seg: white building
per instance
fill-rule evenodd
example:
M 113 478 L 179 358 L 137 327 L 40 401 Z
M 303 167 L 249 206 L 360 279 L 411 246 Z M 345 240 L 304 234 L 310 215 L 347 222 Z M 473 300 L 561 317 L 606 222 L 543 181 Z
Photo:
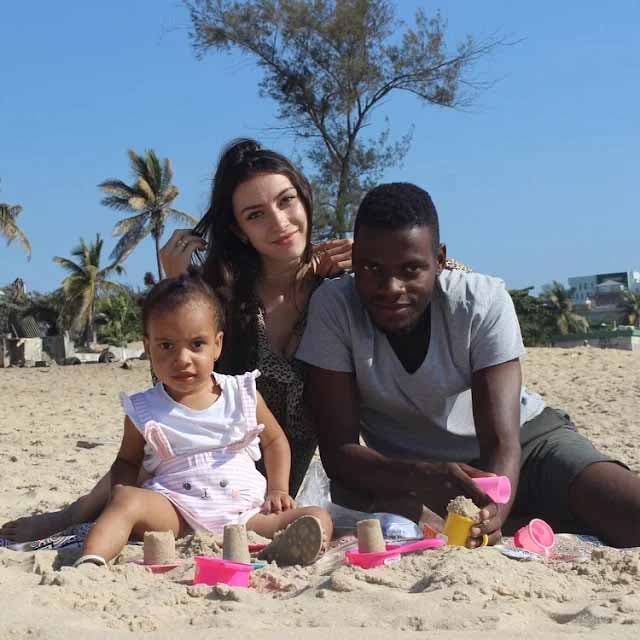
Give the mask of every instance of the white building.
M 622 272 L 604 273 L 585 276 L 570 277 L 568 281 L 572 302 L 577 305 L 583 305 L 595 302 L 596 297 L 623 291 L 627 289 L 640 293 L 640 270 L 633 270 Z

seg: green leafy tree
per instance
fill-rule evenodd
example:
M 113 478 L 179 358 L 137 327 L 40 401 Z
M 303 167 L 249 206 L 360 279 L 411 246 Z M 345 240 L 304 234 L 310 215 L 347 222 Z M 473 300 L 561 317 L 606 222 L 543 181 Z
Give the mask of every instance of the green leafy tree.
M 140 313 L 139 296 L 127 288 L 123 288 L 122 290 L 107 296 L 98 303 L 98 314 L 104 322 L 98 329 L 98 336 L 100 341 L 119 346 L 125 346 L 130 342 L 143 339 L 140 324 Z
M 525 346 L 541 346 L 550 344 L 555 327 L 554 319 L 550 311 L 543 300 L 538 297 L 529 294 L 533 287 L 528 287 L 523 289 L 509 290 L 518 318 L 523 339 Z
M 13 241 L 17 241 L 27 254 L 29 261 L 31 257 L 31 245 L 26 234 L 19 226 L 17 220 L 23 209 L 21 205 L 12 205 L 5 203 L 0 203 L 0 235 L 5 237 L 7 241 L 7 245 L 10 245 Z
M 101 236 L 97 233 L 95 242 L 87 244 L 81 237 L 78 245 L 71 250 L 72 257 L 77 258 L 77 262 L 67 258 L 57 256 L 52 259 L 69 274 L 62 283 L 65 300 L 64 320 L 66 325 L 75 330 L 83 330 L 85 345 L 96 341 L 96 307 L 100 296 L 107 292 L 115 292 L 120 290 L 123 286 L 108 279 L 112 274 L 119 274 L 123 272 L 123 268 L 117 263 L 112 263 L 105 267 L 101 267 L 101 261 L 103 242 Z
M 107 195 L 101 200 L 102 204 L 116 210 L 133 212 L 134 215 L 118 222 L 114 228 L 113 235 L 120 238 L 110 257 L 117 263 L 122 263 L 145 237 L 150 235 L 154 238 L 158 275 L 162 280 L 162 269 L 159 255 L 161 239 L 167 223 L 172 221 L 194 227 L 197 221 L 191 216 L 174 208 L 172 204 L 179 194 L 178 188 L 172 184 L 173 172 L 170 160 L 166 158 L 161 162 L 153 150 L 147 150 L 142 157 L 130 149 L 128 153 L 135 181 L 132 185 L 127 185 L 124 181 L 111 178 L 99 184 L 99 188 Z
M 629 290 L 626 290 L 623 295 L 622 304 L 622 308 L 630 325 L 640 328 L 640 294 Z
M 589 331 L 589 324 L 586 318 L 573 312 L 573 304 L 570 297 L 570 292 L 560 283 L 555 280 L 552 284 L 543 286 L 542 298 L 554 321 L 557 331 L 562 335 L 566 335 L 570 333 L 584 333 Z
M 478 42 L 469 36 L 452 51 L 445 42 L 446 22 L 438 12 L 429 18 L 421 8 L 416 12 L 414 24 L 409 27 L 396 19 L 393 3 L 387 0 L 183 0 L 191 15 L 193 46 L 199 57 L 210 51 L 238 50 L 255 60 L 264 73 L 260 85 L 261 95 L 271 98 L 279 105 L 278 118 L 287 124 L 283 128 L 305 141 L 317 172 L 314 177 L 320 218 L 339 235 L 350 229 L 354 212 L 363 192 L 382 175 L 387 168 L 400 162 L 409 147 L 412 130 L 397 142 L 390 142 L 388 120 L 377 135 L 366 137 L 362 134 L 373 122 L 373 115 L 394 93 L 408 93 L 424 104 L 450 108 L 466 107 L 471 104 L 478 90 L 488 86 L 473 77 L 471 71 L 476 63 L 504 42 L 490 39 Z

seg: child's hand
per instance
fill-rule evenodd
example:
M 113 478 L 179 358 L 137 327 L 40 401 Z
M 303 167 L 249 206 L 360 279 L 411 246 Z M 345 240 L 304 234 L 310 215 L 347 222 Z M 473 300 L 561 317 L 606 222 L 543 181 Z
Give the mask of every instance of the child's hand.
M 295 502 L 288 492 L 280 490 L 272 490 L 268 491 L 261 511 L 266 514 L 271 513 L 278 513 L 295 508 Z

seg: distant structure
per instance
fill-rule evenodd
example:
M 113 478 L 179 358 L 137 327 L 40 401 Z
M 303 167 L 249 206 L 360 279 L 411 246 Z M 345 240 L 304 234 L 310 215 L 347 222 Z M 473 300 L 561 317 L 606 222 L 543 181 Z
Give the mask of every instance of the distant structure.
M 571 298 L 575 308 L 576 312 L 586 316 L 592 324 L 618 322 L 625 322 L 621 314 L 621 305 L 624 293 L 627 289 L 640 294 L 640 270 L 630 270 L 617 272 L 603 273 L 585 276 L 571 277 L 568 280 Z

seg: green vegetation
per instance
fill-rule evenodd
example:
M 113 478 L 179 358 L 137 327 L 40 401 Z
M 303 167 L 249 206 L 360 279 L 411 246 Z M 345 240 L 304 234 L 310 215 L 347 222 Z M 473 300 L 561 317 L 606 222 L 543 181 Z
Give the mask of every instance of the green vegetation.
M 121 237 L 111 255 L 115 263 L 123 263 L 140 242 L 150 234 L 154 238 L 158 277 L 162 279 L 162 269 L 159 255 L 160 243 L 167 221 L 172 220 L 193 228 L 197 221 L 191 216 L 172 207 L 173 202 L 179 194 L 178 188 L 172 184 L 173 172 L 170 160 L 165 158 L 161 163 L 153 150 L 148 150 L 142 157 L 133 150 L 129 150 L 128 153 L 135 181 L 131 186 L 120 180 L 111 178 L 99 184 L 99 188 L 107 195 L 101 200 L 102 204 L 115 210 L 134 212 L 133 216 L 122 220 L 115 225 L 112 235 Z
M 552 336 L 555 332 L 553 316 L 543 300 L 529 294 L 533 287 L 509 291 L 512 298 L 519 322 L 523 339 L 525 346 L 541 346 L 550 345 Z
M 554 320 L 557 331 L 561 335 L 566 335 L 570 333 L 586 333 L 589 329 L 589 323 L 585 317 L 573 312 L 573 305 L 570 298 L 570 292 L 560 283 L 555 280 L 552 284 L 543 286 L 542 299 L 546 307 L 549 311 Z
M 110 275 L 123 273 L 123 269 L 117 262 L 101 268 L 101 257 L 103 245 L 103 239 L 97 233 L 95 242 L 88 244 L 81 238 L 79 244 L 71 250 L 72 257 L 78 258 L 77 262 L 66 258 L 56 256 L 52 259 L 70 274 L 63 280 L 62 287 L 64 293 L 65 307 L 63 316 L 65 325 L 73 329 L 83 331 L 85 344 L 96 343 L 96 327 L 95 323 L 96 309 L 99 297 L 109 291 L 117 293 L 123 286 L 107 279 Z
M 445 42 L 446 22 L 438 12 L 429 18 L 421 8 L 416 12 L 414 24 L 409 27 L 397 20 L 393 3 L 387 0 L 290 0 L 279 2 L 271 0 L 183 0 L 190 11 L 193 30 L 193 45 L 198 55 L 237 49 L 255 61 L 264 74 L 260 84 L 261 95 L 272 98 L 279 106 L 277 117 L 286 123 L 284 128 L 308 144 L 308 157 L 315 166 L 316 220 L 330 233 L 340 235 L 351 229 L 354 212 L 364 192 L 381 178 L 386 169 L 399 163 L 407 152 L 412 135 L 412 128 L 397 142 L 389 142 L 390 127 L 387 121 L 379 134 L 365 139 L 363 130 L 373 124 L 373 113 L 393 96 L 402 93 L 410 94 L 424 104 L 450 108 L 466 107 L 473 103 L 476 93 L 488 86 L 472 76 L 473 67 L 505 42 L 492 38 L 478 42 L 469 36 L 451 51 Z
M 142 297 L 127 287 L 115 293 L 108 295 L 100 300 L 97 306 L 98 318 L 101 322 L 98 326 L 98 338 L 99 342 L 125 347 L 127 343 L 143 339 L 140 325 L 141 311 L 140 302 Z
M 640 328 L 640 293 L 636 293 L 628 290 L 623 293 L 622 307 L 627 319 L 628 324 Z

